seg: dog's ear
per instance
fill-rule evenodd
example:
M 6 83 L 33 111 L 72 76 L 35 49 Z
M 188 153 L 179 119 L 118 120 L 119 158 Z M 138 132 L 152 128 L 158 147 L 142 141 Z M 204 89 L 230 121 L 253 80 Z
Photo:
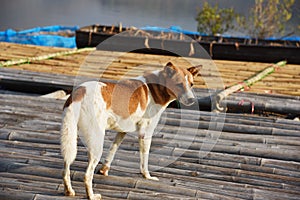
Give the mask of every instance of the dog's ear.
M 172 77 L 176 72 L 176 67 L 170 62 L 169 62 L 165 65 L 164 70 L 166 73 L 168 77 Z
M 202 65 L 196 65 L 198 66 L 194 66 L 187 69 L 194 77 L 197 76 L 200 72 L 201 67 L 202 69 Z

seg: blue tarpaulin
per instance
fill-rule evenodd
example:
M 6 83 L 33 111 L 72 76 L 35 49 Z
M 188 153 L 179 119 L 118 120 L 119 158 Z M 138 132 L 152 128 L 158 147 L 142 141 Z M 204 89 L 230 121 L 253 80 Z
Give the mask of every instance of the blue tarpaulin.
M 57 26 L 38 27 L 21 31 L 17 31 L 10 29 L 7 30 L 3 32 L 0 32 L 0 41 L 6 42 L 10 42 L 24 44 L 28 44 L 46 46 L 61 47 L 72 48 L 76 48 L 75 35 L 75 31 L 80 27 L 76 26 L 61 26 L 55 25 Z M 52 34 L 47 34 L 47 32 L 51 33 L 60 32 L 65 32 L 63 31 L 74 33 L 74 36 L 70 37 L 66 37 L 58 35 Z M 38 34 L 42 32 L 44 32 L 44 34 Z
M 38 27 L 21 31 L 16 31 L 11 29 L 5 30 L 7 31 L 0 32 L 0 41 L 6 42 L 10 42 L 24 44 L 28 44 L 46 46 L 61 47 L 72 48 L 76 48 L 75 36 L 69 37 L 66 37 L 53 34 L 47 34 L 47 32 L 55 33 L 56 32 L 71 32 L 75 35 L 75 31 L 80 28 L 77 26 L 64 26 L 54 25 L 56 26 Z M 140 29 L 147 31 L 170 32 L 181 33 L 189 35 L 195 35 L 208 36 L 198 32 L 185 30 L 178 26 L 172 26 L 168 28 L 157 27 L 153 26 L 145 26 Z M 272 40 L 277 40 L 279 39 L 289 41 L 300 41 L 300 36 L 289 36 L 287 37 L 280 38 L 272 37 L 265 39 Z M 221 35 L 224 37 L 232 37 L 229 35 Z M 240 37 L 243 38 L 251 38 L 249 37 Z M 43 35 L 39 33 L 44 32 Z
M 185 30 L 183 29 L 179 26 L 170 26 L 169 28 L 165 28 L 153 26 L 146 26 L 139 29 L 142 29 L 140 30 L 150 31 L 167 32 L 171 32 L 187 34 L 194 35 L 200 35 L 199 32 Z

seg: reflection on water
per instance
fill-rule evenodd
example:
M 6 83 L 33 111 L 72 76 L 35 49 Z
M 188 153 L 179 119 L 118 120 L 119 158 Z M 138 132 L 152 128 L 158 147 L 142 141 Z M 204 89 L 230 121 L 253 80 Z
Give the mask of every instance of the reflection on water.
M 4 30 L 8 28 L 19 29 L 24 29 L 38 26 L 57 25 L 77 25 L 82 26 L 94 24 L 104 24 L 108 25 L 121 23 L 125 26 L 131 26 L 142 27 L 146 25 L 168 27 L 172 25 L 177 25 L 189 30 L 196 31 L 197 24 L 194 19 L 199 8 L 203 5 L 204 0 L 125 0 L 51 0 L 1 0 L 0 15 L 0 30 Z M 218 3 L 220 7 L 234 7 L 236 12 L 245 14 L 253 4 L 255 0 L 240 1 L 242 0 L 209 0 L 209 2 Z M 288 32 L 299 25 L 300 7 L 300 1 L 295 1 L 295 5 L 293 11 L 294 15 L 293 19 L 289 24 Z

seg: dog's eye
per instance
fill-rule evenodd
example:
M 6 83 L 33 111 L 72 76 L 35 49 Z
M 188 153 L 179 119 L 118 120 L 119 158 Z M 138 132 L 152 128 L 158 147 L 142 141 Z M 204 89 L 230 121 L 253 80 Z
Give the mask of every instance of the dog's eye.
M 195 84 L 191 83 L 190 83 L 191 87 Z

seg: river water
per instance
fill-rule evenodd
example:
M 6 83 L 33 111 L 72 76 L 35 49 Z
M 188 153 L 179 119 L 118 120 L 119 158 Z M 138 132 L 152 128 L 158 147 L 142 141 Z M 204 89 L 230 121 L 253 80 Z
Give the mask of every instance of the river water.
M 150 26 L 158 26 L 167 28 L 173 25 L 176 25 L 188 30 L 196 31 L 197 25 L 195 18 L 198 11 L 206 0 L 1 0 L 0 15 L 0 31 L 10 28 L 18 30 L 22 29 L 26 29 L 38 26 L 59 25 L 75 25 L 82 26 L 94 24 L 100 24 L 109 25 L 121 23 L 125 26 L 133 26 L 137 27 Z M 220 7 L 233 7 L 237 13 L 247 14 L 250 7 L 254 5 L 254 0 L 208 0 L 208 2 L 213 4 L 217 2 Z M 300 23 L 300 0 L 296 0 L 293 11 L 293 18 L 287 25 L 287 33 L 293 31 Z M 300 35 L 299 28 L 295 34 Z

